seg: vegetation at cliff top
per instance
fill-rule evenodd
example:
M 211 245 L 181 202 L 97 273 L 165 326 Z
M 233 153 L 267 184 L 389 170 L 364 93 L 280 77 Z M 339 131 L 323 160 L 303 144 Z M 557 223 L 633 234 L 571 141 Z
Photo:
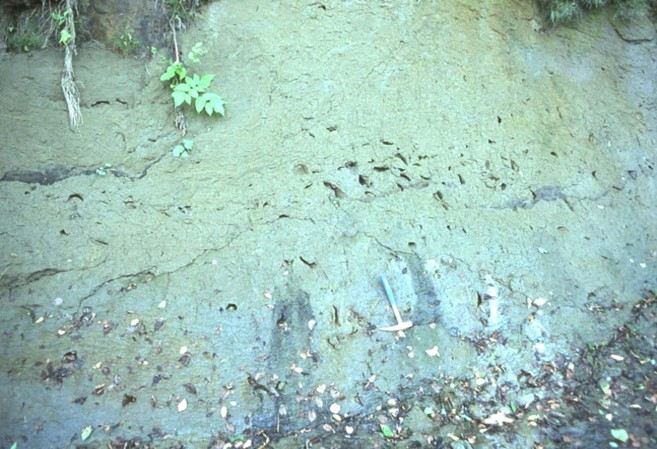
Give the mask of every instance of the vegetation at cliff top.
M 647 15 L 654 14 L 657 7 L 657 0 L 536 0 L 544 19 L 554 25 L 569 22 L 582 17 L 589 11 L 595 9 L 605 7 L 609 7 L 613 8 L 615 16 L 625 20 Z

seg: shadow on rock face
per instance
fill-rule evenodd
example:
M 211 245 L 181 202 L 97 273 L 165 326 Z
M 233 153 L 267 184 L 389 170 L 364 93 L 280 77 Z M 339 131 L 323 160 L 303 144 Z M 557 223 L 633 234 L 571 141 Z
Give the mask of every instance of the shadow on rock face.
M 254 418 L 255 427 L 268 428 L 278 427 L 283 431 L 295 429 L 289 428 L 298 425 L 294 420 L 280 420 L 279 414 L 296 416 L 303 406 L 296 398 L 293 390 L 294 386 L 288 378 L 294 371 L 295 363 L 299 363 L 299 354 L 308 354 L 306 361 L 315 366 L 319 360 L 318 356 L 313 348 L 312 331 L 307 323 L 315 318 L 314 312 L 310 302 L 310 295 L 301 289 L 295 292 L 287 292 L 282 295 L 282 300 L 276 304 L 272 318 L 270 341 L 270 356 L 267 360 L 267 375 L 279 380 L 268 386 L 269 394 L 259 394 L 263 409 Z M 312 384 L 311 378 L 313 370 L 304 365 L 303 374 L 309 377 L 307 383 Z

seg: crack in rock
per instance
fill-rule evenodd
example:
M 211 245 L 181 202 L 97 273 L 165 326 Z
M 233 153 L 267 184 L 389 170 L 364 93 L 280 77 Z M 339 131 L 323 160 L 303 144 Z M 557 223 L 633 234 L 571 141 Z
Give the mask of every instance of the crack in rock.
M 55 167 L 42 170 L 12 170 L 5 172 L 0 181 L 11 182 L 20 182 L 30 184 L 51 185 L 64 180 L 70 177 L 84 175 L 84 176 L 93 175 L 97 175 L 97 168 L 67 167 Z M 144 166 L 141 172 L 137 175 L 133 175 L 123 170 L 112 168 L 105 170 L 118 178 L 127 178 L 133 181 L 142 179 L 146 176 L 149 169 L 155 164 L 161 161 L 165 154 L 162 154 L 157 158 Z

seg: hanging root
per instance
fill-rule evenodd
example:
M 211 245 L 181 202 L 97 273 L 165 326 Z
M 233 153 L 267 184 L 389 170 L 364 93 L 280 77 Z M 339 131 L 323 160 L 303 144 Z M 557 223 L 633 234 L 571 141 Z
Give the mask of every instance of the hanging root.
M 183 138 L 186 134 L 188 129 L 187 125 L 187 121 L 185 117 L 181 108 L 177 107 L 176 109 L 175 107 L 176 117 L 174 123 L 175 127 L 180 131 Z
M 188 129 L 187 125 L 187 121 L 185 115 L 180 107 L 175 107 L 176 116 L 174 122 L 175 127 L 180 131 L 183 138 L 186 134 Z M 169 22 L 172 32 L 172 37 L 174 48 L 174 53 L 175 63 L 180 62 L 180 56 L 176 33 L 176 28 L 174 22 L 174 18 L 171 18 Z M 179 21 L 181 19 L 175 18 Z
M 69 122 L 71 129 L 76 129 L 82 122 L 82 117 L 80 109 L 80 98 L 79 91 L 74 80 L 74 74 L 72 62 L 73 58 L 77 53 L 75 42 L 76 38 L 74 20 L 74 12 L 77 8 L 77 0 L 66 0 L 66 21 L 65 28 L 70 34 L 70 39 L 64 44 L 65 48 L 65 58 L 64 69 L 61 80 L 61 86 L 67 105 L 69 117 Z

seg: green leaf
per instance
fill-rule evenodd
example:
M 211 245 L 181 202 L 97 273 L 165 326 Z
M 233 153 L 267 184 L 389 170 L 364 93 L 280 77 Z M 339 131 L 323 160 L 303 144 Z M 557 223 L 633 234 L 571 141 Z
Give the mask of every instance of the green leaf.
M 212 82 L 215 76 L 214 74 L 206 74 L 200 79 L 199 86 L 203 88 L 204 90 L 208 88 Z
M 191 88 L 187 83 L 180 83 L 175 86 L 173 90 L 176 92 L 188 92 L 192 89 Z
M 193 62 L 196 63 L 200 63 L 200 59 L 197 57 L 206 53 L 203 48 L 203 43 L 201 42 L 197 42 L 192 48 L 192 49 L 188 54 L 188 59 Z
M 180 157 L 185 158 L 189 158 L 189 153 L 193 147 L 193 140 L 189 139 L 184 139 L 181 143 L 175 146 L 172 151 L 172 155 L 177 158 Z
M 171 95 L 173 98 L 174 102 L 174 106 L 177 107 L 181 105 L 186 102 L 186 103 L 191 104 L 191 97 L 185 92 L 178 91 L 174 91 Z
M 202 97 L 204 98 L 205 104 L 205 109 L 207 114 L 212 116 L 212 113 L 216 112 L 223 116 L 225 115 L 224 106 L 225 102 L 222 97 L 221 97 L 215 93 L 205 93 Z
M 68 44 L 72 37 L 71 33 L 66 29 L 63 29 L 60 34 L 60 38 L 59 43 L 63 45 L 64 45 Z
M 200 80 L 198 74 L 193 74 L 193 76 L 191 77 L 186 77 L 185 80 L 186 83 L 195 88 L 198 88 Z
M 183 145 L 178 145 L 174 147 L 172 151 L 172 155 L 177 158 L 178 157 L 180 157 L 186 151 Z
M 629 436 L 626 430 L 624 429 L 611 429 L 611 433 L 614 438 L 624 443 L 625 443 L 629 440 Z
M 10 448 L 11 449 L 17 449 L 18 445 L 17 442 L 14 442 Z
M 172 61 L 160 78 L 161 81 L 167 81 L 176 77 L 179 79 L 176 81 L 181 81 L 185 78 L 187 71 L 184 65 L 180 62 L 174 63 Z
M 197 98 L 195 103 L 195 107 L 196 111 L 199 115 L 206 105 L 207 100 L 205 96 L 205 95 L 202 96 Z
M 60 26 L 64 25 L 69 13 L 67 9 L 66 11 L 61 12 L 57 11 L 52 12 L 51 15 L 52 19 Z
M 179 63 L 176 64 L 175 72 L 178 77 L 180 80 L 184 80 L 186 76 L 187 72 L 187 70 L 183 64 L 179 62 Z
M 160 80 L 163 81 L 167 81 L 174 77 L 175 75 L 175 69 L 173 65 L 169 65 L 171 66 L 168 66 L 165 72 L 161 75 Z
M 391 438 L 395 435 L 394 434 L 388 425 L 382 424 L 381 423 L 380 427 L 383 434 L 386 438 Z

